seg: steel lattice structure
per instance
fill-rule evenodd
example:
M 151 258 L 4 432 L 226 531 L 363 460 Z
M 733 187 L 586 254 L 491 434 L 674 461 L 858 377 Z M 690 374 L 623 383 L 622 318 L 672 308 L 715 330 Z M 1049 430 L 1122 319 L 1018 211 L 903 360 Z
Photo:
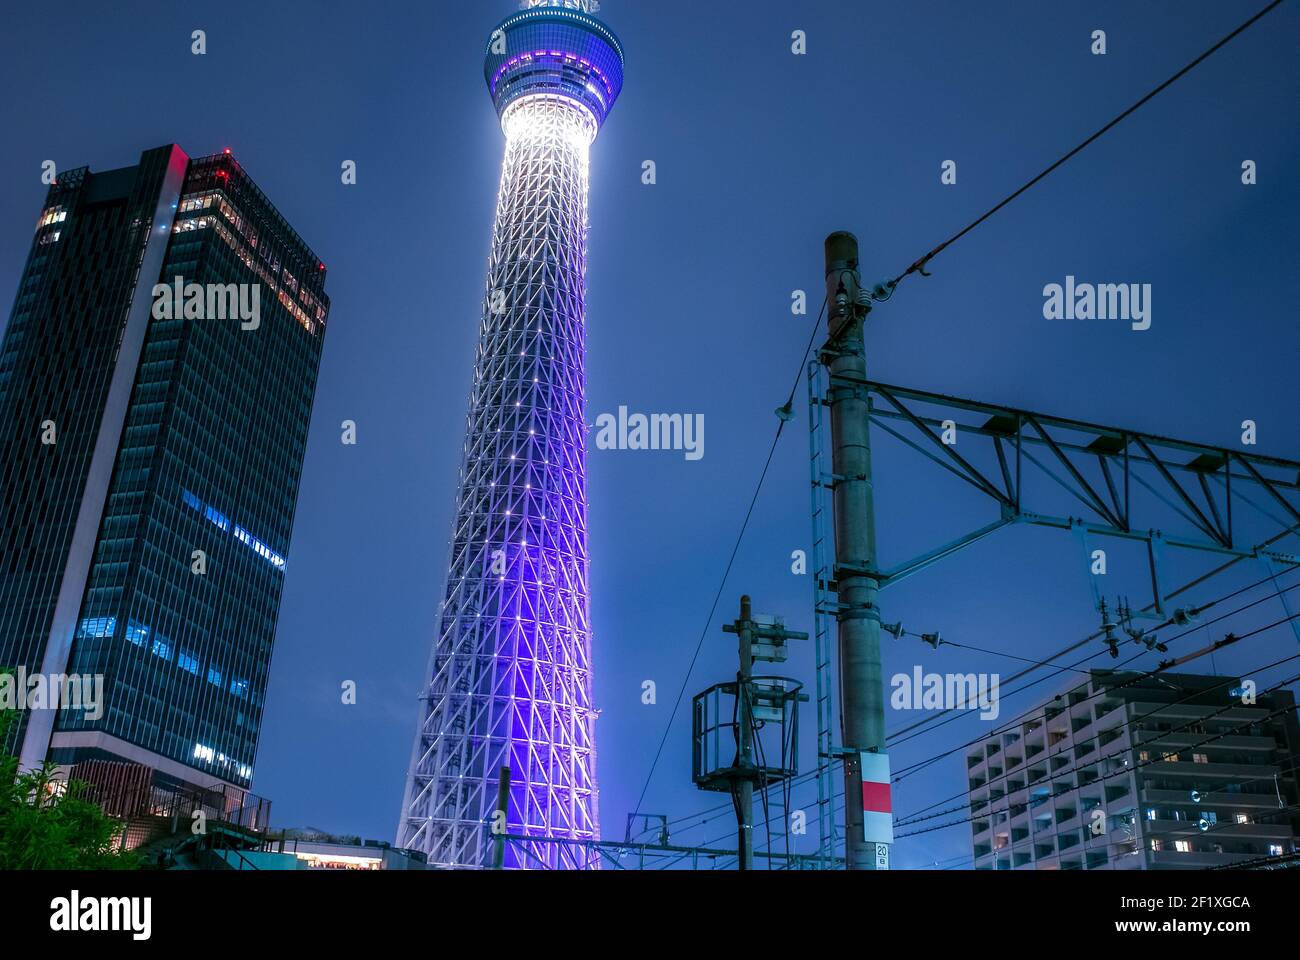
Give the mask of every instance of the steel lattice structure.
M 582 841 L 599 839 L 588 586 L 585 447 L 585 283 L 589 147 L 621 88 L 622 52 L 616 38 L 578 2 L 537 3 L 501 22 L 489 40 L 486 75 L 506 140 L 447 580 L 398 831 L 397 845 L 424 851 L 433 865 L 484 867 L 490 856 L 489 833 L 501 767 L 509 767 L 511 780 L 507 825 L 511 834 Z M 515 846 L 505 850 L 506 866 L 584 866 L 565 844 L 550 844 L 544 865 Z

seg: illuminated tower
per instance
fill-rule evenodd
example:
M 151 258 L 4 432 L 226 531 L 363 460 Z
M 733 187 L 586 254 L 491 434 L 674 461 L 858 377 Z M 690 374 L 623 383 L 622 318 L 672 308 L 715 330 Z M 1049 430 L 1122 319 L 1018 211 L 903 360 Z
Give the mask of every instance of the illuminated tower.
M 509 833 L 582 840 L 598 837 L 588 584 L 585 446 L 585 283 L 589 147 L 622 88 L 623 52 L 617 37 L 590 13 L 591 0 L 532 0 L 497 26 L 488 41 L 485 74 L 506 142 L 460 478 L 449 569 L 408 776 L 397 844 L 426 851 L 430 863 L 478 868 L 489 860 L 488 830 L 502 766 L 510 769 Z M 549 866 L 572 866 L 569 854 L 540 852 Z M 510 850 L 505 866 L 540 866 Z

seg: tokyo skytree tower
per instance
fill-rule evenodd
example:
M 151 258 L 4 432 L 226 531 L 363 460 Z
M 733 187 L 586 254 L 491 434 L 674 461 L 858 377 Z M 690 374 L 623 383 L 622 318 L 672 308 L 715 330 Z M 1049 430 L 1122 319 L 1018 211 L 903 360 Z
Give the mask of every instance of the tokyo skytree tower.
M 579 840 L 599 838 L 588 588 L 585 392 L 585 289 L 589 147 L 623 87 L 623 51 L 618 38 L 591 14 L 592 0 L 527 0 L 525 8 L 503 20 L 489 37 L 484 73 L 506 140 L 464 449 L 448 574 L 408 776 L 396 843 L 426 852 L 430 864 L 481 868 L 492 861 L 490 835 L 501 767 L 510 768 L 508 833 Z M 535 843 L 535 859 L 507 844 L 506 867 L 581 865 L 576 846 Z

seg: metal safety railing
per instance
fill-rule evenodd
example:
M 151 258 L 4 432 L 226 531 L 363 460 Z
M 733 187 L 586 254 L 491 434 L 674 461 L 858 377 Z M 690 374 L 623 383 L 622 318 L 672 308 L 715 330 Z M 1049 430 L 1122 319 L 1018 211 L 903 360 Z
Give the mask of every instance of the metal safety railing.
M 725 849 L 549 837 L 536 837 L 505 834 L 496 838 L 519 857 L 517 861 L 532 869 L 553 869 L 553 864 L 560 862 L 582 869 L 663 870 L 737 870 L 737 851 Z M 826 858 L 816 855 L 775 853 L 756 850 L 754 854 L 759 869 L 788 870 L 810 870 L 843 869 L 843 858 Z

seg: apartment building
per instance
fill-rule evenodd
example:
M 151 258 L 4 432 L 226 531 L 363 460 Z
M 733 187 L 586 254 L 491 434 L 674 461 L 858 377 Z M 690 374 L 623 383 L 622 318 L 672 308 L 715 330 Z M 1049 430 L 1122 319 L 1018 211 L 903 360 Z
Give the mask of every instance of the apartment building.
M 1300 764 L 1300 730 L 1289 690 L 1251 695 L 1239 678 L 1171 673 L 1148 677 L 1141 673 L 1093 670 L 1086 680 L 996 729 L 966 753 L 974 864 L 976 869 L 1192 869 L 1234 864 L 1297 851 L 1300 834 L 1296 764 Z

